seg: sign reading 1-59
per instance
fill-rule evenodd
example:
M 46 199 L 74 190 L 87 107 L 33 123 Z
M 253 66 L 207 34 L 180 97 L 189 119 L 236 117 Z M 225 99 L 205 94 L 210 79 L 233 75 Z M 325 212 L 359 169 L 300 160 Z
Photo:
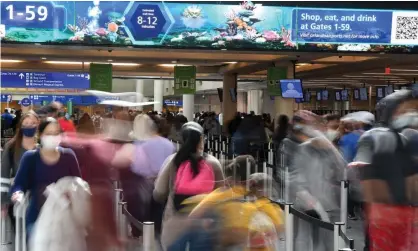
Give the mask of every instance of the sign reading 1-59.
M 14 27 L 19 27 L 23 26 L 26 28 L 33 28 L 56 29 L 65 29 L 66 25 L 66 11 L 65 7 L 56 5 L 50 1 L 30 1 L 26 2 L 10 1 L 1 2 L 1 23 L 7 27 L 5 28 Z

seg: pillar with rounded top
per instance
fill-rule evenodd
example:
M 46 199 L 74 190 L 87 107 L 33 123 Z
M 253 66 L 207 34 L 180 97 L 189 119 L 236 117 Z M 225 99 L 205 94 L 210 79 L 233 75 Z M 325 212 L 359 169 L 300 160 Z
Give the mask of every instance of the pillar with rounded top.
M 154 111 L 158 112 L 162 112 L 163 106 L 164 85 L 164 81 L 162 80 L 154 80 L 154 102 L 158 102 L 154 104 Z
M 137 94 L 136 98 L 136 102 L 139 103 L 139 102 L 143 102 L 144 83 L 144 80 L 140 79 L 138 81 L 137 79 L 135 85 L 136 89 L 135 89 Z M 143 107 L 141 106 L 136 108 L 140 111 L 144 110 L 143 109 Z
M 263 100 L 263 91 L 261 90 L 251 90 L 247 92 L 247 113 L 249 113 L 253 111 L 255 114 L 256 115 L 260 115 L 262 114 Z
M 222 110 L 223 124 L 222 122 L 223 127 L 223 131 L 226 132 L 226 128 L 228 128 L 228 124 L 233 120 L 237 112 L 237 102 L 233 102 L 230 93 L 231 88 L 237 88 L 237 75 L 228 73 L 223 76 L 223 97 Z
M 193 121 L 194 117 L 194 94 L 183 94 L 183 114 L 187 119 L 189 121 Z
M 276 120 L 279 115 L 286 115 L 290 118 L 292 118 L 294 113 L 295 105 L 295 99 L 287 98 L 283 98 L 280 96 L 276 96 L 275 99 L 275 109 L 276 113 L 275 116 Z M 293 79 L 294 77 L 294 68 L 293 64 L 289 64 L 287 68 L 287 79 Z

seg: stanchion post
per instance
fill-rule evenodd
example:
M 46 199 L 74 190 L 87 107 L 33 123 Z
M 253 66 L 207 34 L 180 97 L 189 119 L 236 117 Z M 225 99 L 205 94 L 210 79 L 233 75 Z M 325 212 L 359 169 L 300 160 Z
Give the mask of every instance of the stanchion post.
M 21 210 L 21 205 L 18 201 L 17 204 L 13 207 L 15 207 L 14 211 L 15 211 L 16 224 L 15 233 L 15 249 L 16 251 L 20 251 L 21 249 L 21 236 L 20 236 L 22 231 L 21 226 L 22 228 Z
M 264 193 L 267 193 L 267 197 L 269 193 L 268 191 L 269 185 L 268 187 L 269 179 L 269 178 L 267 170 L 267 164 L 264 160 L 263 165 L 263 171 L 264 175 L 268 178 L 267 179 L 263 181 L 263 185 Z
M 219 152 L 217 139 L 215 139 L 215 156 L 218 160 L 219 158 Z
M 289 171 L 287 165 L 284 170 L 284 177 L 285 181 L 284 188 L 284 196 L 285 202 L 289 202 Z
M 272 199 L 273 195 L 273 168 L 267 168 L 267 173 L 269 178 L 268 181 L 268 195 L 269 199 Z
M 120 221 L 119 223 L 120 217 L 120 216 L 122 213 L 120 205 L 121 200 L 121 196 L 122 190 L 120 189 L 115 189 L 115 202 L 114 200 L 115 206 L 115 218 L 117 222 L 117 226 L 120 226 Z M 119 232 L 118 234 L 120 234 Z
M 286 203 L 285 206 L 285 250 L 288 251 L 295 251 L 293 250 L 294 246 L 294 235 L 293 237 L 294 231 L 293 229 L 294 225 L 294 216 L 291 214 L 290 209 L 292 205 L 291 203 Z
M 246 161 L 246 191 L 249 192 L 250 190 L 250 182 L 249 178 L 250 180 L 251 170 L 251 164 L 249 158 L 247 158 Z
M 143 250 L 146 251 L 154 251 L 155 238 L 154 235 L 154 223 L 152 222 L 144 222 L 143 225 Z
M 347 221 L 347 213 L 348 207 L 347 209 L 348 203 L 348 183 L 346 180 L 342 180 L 341 183 L 341 194 L 340 199 L 341 199 L 340 203 L 341 208 L 340 213 L 340 221 L 344 223 L 348 222 Z M 342 230 L 345 234 L 346 232 L 346 225 L 345 223 L 342 227 Z
M 176 142 L 176 150 L 179 151 L 180 147 L 180 146 L 179 142 Z
M 127 219 L 123 212 L 124 208 L 125 208 L 127 203 L 125 202 L 119 202 L 119 213 L 120 211 L 118 222 L 118 226 L 119 236 L 126 240 L 128 236 L 128 226 Z
M 339 245 L 340 241 L 339 230 L 342 225 L 344 225 L 344 223 L 340 222 L 336 222 L 335 224 L 334 222 L 333 241 L 334 246 L 333 250 L 336 251 L 338 251 L 340 249 Z

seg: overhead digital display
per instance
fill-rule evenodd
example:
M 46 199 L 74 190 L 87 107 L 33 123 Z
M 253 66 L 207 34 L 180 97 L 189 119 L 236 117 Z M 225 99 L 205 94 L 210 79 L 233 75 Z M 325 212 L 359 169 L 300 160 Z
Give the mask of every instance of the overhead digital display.
M 88 73 L 71 73 L 49 72 L 33 72 L 5 71 L 1 71 L 1 88 L 18 88 L 59 89 L 89 89 L 90 85 L 90 79 Z
M 218 4 L 214 3 L 202 4 L 190 3 L 127 1 L 94 1 L 1 1 L 1 14 L 0 35 L 3 43 L 28 43 L 98 45 L 185 48 L 228 49 L 248 50 L 253 49 L 272 51 L 288 50 L 295 51 L 357 51 L 411 53 L 418 52 L 418 42 L 417 25 L 418 11 L 306 8 L 271 6 L 263 5 L 257 2 L 245 1 L 240 4 Z

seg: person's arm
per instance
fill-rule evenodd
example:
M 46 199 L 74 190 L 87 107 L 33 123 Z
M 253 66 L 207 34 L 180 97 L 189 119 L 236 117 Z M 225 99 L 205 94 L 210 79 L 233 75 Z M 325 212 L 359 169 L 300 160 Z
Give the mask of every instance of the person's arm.
M 116 167 L 120 168 L 124 168 L 129 167 L 133 162 L 134 164 L 134 158 L 138 158 L 135 156 L 134 157 L 134 152 L 135 146 L 132 144 L 126 144 L 122 146 L 115 154 L 111 164 Z M 133 170 L 132 170 L 132 171 L 136 172 Z
M 218 159 L 211 155 L 210 154 L 207 158 L 207 160 L 211 165 L 213 169 L 215 177 L 215 188 L 223 187 L 225 184 L 225 179 L 224 174 L 221 163 L 220 163 Z
M 25 193 L 26 191 L 31 189 L 31 184 L 30 180 L 35 178 L 34 176 L 33 178 L 34 171 L 29 171 L 35 169 L 36 161 L 34 158 L 36 153 L 36 150 L 32 150 L 24 153 L 20 162 L 20 164 L 17 173 L 15 177 L 14 182 L 11 188 L 11 192 L 13 196 L 16 192 L 21 192 Z M 14 199 L 12 195 L 12 201 Z
M 11 160 L 11 152 L 10 145 L 7 145 L 4 149 L 2 154 L 1 163 L 1 175 L 0 182 L 1 188 L 0 186 L 1 198 L 1 205 L 3 205 L 7 204 L 8 200 L 8 195 L 10 188 L 11 182 L 11 178 L 10 176 L 12 167 L 10 166 L 12 165 Z
M 169 192 L 170 186 L 170 172 L 172 167 L 173 169 L 173 161 L 175 154 L 173 154 L 166 159 L 163 164 L 160 173 L 159 173 L 155 182 L 155 187 L 153 192 L 153 196 L 156 201 L 162 203 L 163 203 L 167 200 L 170 190 Z

